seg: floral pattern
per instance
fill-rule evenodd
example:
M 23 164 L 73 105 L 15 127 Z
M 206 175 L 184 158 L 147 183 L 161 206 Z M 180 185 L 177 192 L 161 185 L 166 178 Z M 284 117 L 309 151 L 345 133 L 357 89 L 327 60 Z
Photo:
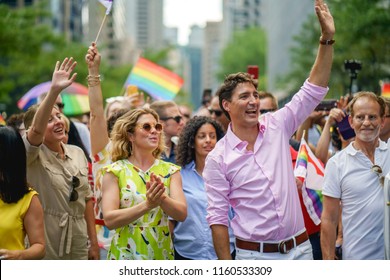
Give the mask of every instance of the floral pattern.
M 174 258 L 173 247 L 168 225 L 168 217 L 159 206 L 152 210 L 132 223 L 123 227 L 117 229 L 111 244 L 107 259 L 119 260 L 168 260 Z M 118 179 L 120 191 L 120 208 L 130 208 L 146 200 L 146 182 L 150 180 L 150 174 L 153 173 L 161 177 L 166 189 L 168 196 L 170 189 L 170 181 L 171 175 L 180 170 L 180 167 L 173 164 L 156 159 L 154 163 L 147 171 L 143 171 L 135 166 L 129 160 L 120 160 L 104 168 L 104 172 L 112 172 Z

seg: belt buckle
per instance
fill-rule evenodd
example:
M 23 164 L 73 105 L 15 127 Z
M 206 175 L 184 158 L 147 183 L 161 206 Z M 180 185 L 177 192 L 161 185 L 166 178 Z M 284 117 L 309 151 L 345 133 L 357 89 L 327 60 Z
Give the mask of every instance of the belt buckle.
M 278 251 L 282 254 L 287 254 L 291 251 L 286 249 L 288 248 L 287 247 L 286 240 L 281 241 L 278 245 Z

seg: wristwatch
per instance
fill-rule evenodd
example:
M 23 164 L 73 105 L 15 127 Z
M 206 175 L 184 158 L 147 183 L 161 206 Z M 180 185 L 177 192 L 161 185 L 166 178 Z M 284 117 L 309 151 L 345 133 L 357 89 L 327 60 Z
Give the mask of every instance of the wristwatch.
M 335 43 L 335 40 L 331 39 L 332 40 L 324 40 L 320 39 L 319 42 L 320 44 L 325 45 L 331 45 Z

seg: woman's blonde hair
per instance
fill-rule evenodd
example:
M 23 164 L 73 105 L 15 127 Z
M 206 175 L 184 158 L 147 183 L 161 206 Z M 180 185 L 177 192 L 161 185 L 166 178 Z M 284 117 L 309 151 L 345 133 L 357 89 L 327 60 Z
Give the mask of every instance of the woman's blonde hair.
M 70 121 L 65 115 L 61 113 L 61 116 L 64 121 L 65 125 L 65 130 L 66 134 L 69 134 L 70 126 Z
M 154 110 L 146 108 L 141 108 L 132 110 L 125 114 L 116 121 L 111 134 L 112 148 L 111 157 L 113 162 L 124 159 L 126 159 L 132 154 L 133 150 L 132 144 L 129 139 L 129 133 L 134 133 L 136 128 L 138 119 L 143 115 L 150 114 L 154 117 L 157 122 L 159 122 L 159 118 L 157 114 Z M 164 140 L 163 133 L 161 132 L 158 146 L 152 153 L 155 158 L 159 158 L 164 149 Z

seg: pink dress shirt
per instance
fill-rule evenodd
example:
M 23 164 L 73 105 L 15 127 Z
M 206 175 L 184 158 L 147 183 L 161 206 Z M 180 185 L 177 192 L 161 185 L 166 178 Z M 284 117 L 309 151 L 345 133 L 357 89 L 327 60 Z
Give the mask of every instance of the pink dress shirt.
M 210 225 L 218 224 L 228 226 L 228 212 L 230 203 L 236 216 L 230 222 L 235 236 L 243 240 L 276 242 L 290 237 L 304 230 L 304 223 L 291 162 L 292 162 L 289 147 L 289 140 L 298 127 L 310 114 L 327 93 L 328 89 L 314 85 L 306 80 L 299 92 L 295 94 L 291 101 L 278 111 L 265 114 L 259 123 L 259 133 L 254 146 L 254 151 L 248 151 L 246 147 L 248 143 L 239 139 L 233 132 L 230 125 L 227 132 L 207 157 L 203 175 L 208 198 L 207 220 Z

